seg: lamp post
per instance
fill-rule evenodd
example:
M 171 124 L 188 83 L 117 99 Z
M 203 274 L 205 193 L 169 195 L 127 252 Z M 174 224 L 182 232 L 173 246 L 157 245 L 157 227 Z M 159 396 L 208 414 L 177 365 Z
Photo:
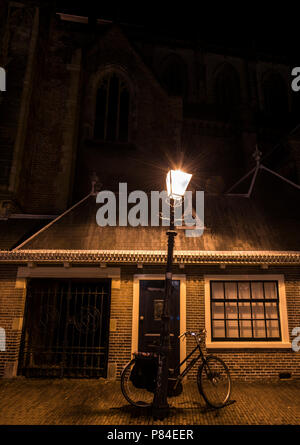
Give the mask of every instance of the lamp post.
M 172 289 L 172 274 L 173 258 L 174 240 L 177 233 L 174 226 L 174 209 L 176 200 L 181 200 L 184 194 L 192 176 L 179 170 L 170 170 L 167 175 L 166 179 L 168 196 L 170 200 L 170 227 L 167 232 L 168 240 L 167 265 L 165 279 L 165 289 L 163 309 L 161 319 L 160 349 L 158 359 L 158 366 L 156 386 L 152 407 L 153 417 L 161 419 L 165 418 L 169 412 L 169 406 L 167 401 L 169 362 L 169 356 L 171 347 L 170 342 L 170 328 L 169 305 Z

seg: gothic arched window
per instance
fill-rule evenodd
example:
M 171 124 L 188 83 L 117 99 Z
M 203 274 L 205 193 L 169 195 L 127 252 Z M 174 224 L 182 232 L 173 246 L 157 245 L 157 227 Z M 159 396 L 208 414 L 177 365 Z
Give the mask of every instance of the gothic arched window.
M 264 109 L 267 114 L 275 116 L 282 115 L 288 111 L 288 102 L 287 89 L 283 79 L 279 73 L 273 73 L 266 77 L 263 83 L 263 89 Z
M 216 102 L 219 107 L 225 110 L 232 110 L 236 108 L 240 103 L 240 82 L 239 77 L 235 69 L 230 65 L 225 65 L 218 73 L 215 80 L 215 88 Z
M 186 68 L 185 64 L 181 58 L 176 55 L 172 55 L 167 58 L 162 73 L 162 81 L 167 90 L 170 95 L 181 96 L 185 95 L 186 85 Z
M 98 140 L 128 142 L 128 137 L 129 104 L 130 97 L 128 89 L 126 84 L 121 77 L 120 77 L 114 73 L 106 76 L 102 79 L 98 87 L 96 102 L 96 109 L 94 131 L 94 138 Z

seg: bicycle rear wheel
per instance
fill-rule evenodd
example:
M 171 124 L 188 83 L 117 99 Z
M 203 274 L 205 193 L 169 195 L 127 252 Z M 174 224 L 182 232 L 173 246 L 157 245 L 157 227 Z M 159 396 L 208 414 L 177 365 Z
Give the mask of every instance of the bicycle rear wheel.
M 149 391 L 144 388 L 138 388 L 134 386 L 130 378 L 131 373 L 135 364 L 135 359 L 132 359 L 126 366 L 123 371 L 121 375 L 121 389 L 124 396 L 127 401 L 132 405 L 138 407 L 144 407 L 146 408 L 151 406 L 154 397 L 153 393 Z
M 205 362 L 198 368 L 197 381 L 199 391 L 207 403 L 210 407 L 218 408 L 223 407 L 228 402 L 231 391 L 231 378 L 227 365 L 219 358 L 210 354 L 210 356 L 206 357 Z

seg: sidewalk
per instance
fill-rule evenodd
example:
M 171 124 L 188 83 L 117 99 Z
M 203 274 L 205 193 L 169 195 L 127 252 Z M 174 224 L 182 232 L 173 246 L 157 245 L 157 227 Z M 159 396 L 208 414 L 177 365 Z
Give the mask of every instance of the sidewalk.
M 244 425 L 280 425 L 285 424 L 300 425 L 300 381 L 283 381 L 276 383 L 233 383 L 233 390 L 231 398 L 235 403 L 219 410 L 208 409 L 198 392 L 196 383 L 185 383 L 182 395 L 176 398 L 168 399 L 172 407 L 169 417 L 163 421 L 155 421 L 148 413 L 128 405 L 121 392 L 119 382 L 103 380 L 39 379 L 18 378 L 9 380 L 0 379 L 0 425 L 130 425 Z

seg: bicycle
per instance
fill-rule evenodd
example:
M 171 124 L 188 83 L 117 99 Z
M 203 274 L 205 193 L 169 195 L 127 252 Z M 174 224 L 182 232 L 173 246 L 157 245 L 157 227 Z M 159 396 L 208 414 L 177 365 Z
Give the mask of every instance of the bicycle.
M 180 395 L 183 389 L 181 381 L 201 358 L 202 364 L 199 365 L 197 375 L 197 384 L 199 392 L 210 407 L 217 408 L 222 408 L 228 403 L 231 391 L 231 379 L 229 370 L 223 360 L 214 355 L 205 356 L 201 348 L 201 338 L 202 334 L 206 334 L 206 330 L 204 328 L 199 332 L 188 331 L 180 335 L 179 338 L 190 336 L 195 338 L 196 346 L 174 370 L 169 374 L 168 389 L 168 397 L 176 396 Z M 151 406 L 156 385 L 157 365 L 157 361 L 158 355 L 154 353 L 145 353 L 141 352 L 134 354 L 134 358 L 126 365 L 121 374 L 121 390 L 126 400 L 133 406 L 146 408 Z M 199 352 L 198 356 L 193 358 L 183 371 L 180 374 L 180 367 L 197 351 Z

